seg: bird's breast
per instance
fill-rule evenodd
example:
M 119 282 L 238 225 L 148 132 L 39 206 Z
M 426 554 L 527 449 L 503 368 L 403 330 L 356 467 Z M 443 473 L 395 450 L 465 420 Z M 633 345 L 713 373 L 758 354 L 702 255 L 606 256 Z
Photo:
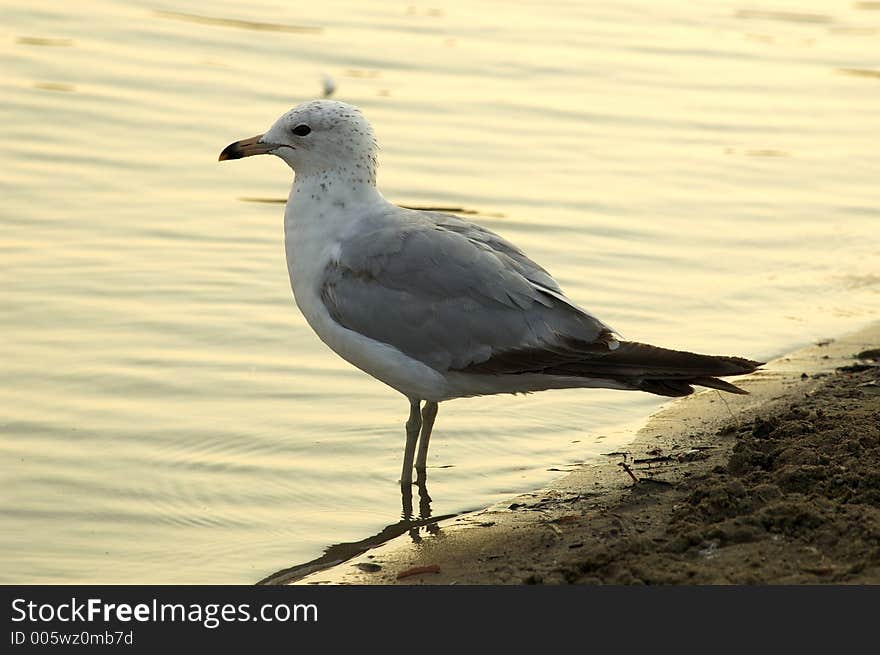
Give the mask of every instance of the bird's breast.
M 325 269 L 334 259 L 338 261 L 340 250 L 339 242 L 323 230 L 298 223 L 285 221 L 285 251 L 290 282 L 296 302 L 311 325 L 316 309 L 315 303 L 320 302 L 321 282 Z

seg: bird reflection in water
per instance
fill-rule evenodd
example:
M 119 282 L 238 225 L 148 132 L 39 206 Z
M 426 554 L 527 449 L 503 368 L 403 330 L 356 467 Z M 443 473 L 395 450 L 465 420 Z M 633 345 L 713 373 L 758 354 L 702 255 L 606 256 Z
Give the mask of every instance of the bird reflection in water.
M 431 504 L 432 500 L 428 492 L 425 473 L 420 471 L 415 482 L 408 484 L 401 483 L 401 494 L 402 508 L 400 520 L 387 526 L 374 535 L 356 542 L 347 542 L 329 546 L 321 557 L 311 561 L 280 570 L 259 581 L 258 585 L 279 585 L 292 583 L 312 573 L 324 570 L 352 559 L 403 534 L 408 534 L 414 543 L 419 543 L 423 540 L 422 532 L 432 535 L 440 534 L 439 522 L 457 516 L 453 513 L 432 517 Z M 414 517 L 413 492 L 414 486 L 418 495 L 418 515 Z
M 437 519 L 431 520 L 431 498 L 427 489 L 425 471 L 420 471 L 417 476 L 417 481 L 413 484 L 401 483 L 402 512 L 401 517 L 401 524 L 410 523 L 409 534 L 414 543 L 419 543 L 422 539 L 419 533 L 422 529 L 432 535 L 438 534 L 440 530 Z M 417 518 L 413 519 L 413 485 L 417 488 L 419 500 L 419 512 Z

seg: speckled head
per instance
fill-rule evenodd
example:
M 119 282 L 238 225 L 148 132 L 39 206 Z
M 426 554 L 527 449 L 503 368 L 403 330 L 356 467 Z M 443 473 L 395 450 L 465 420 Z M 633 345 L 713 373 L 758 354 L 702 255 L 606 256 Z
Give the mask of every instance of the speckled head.
M 245 157 L 258 154 L 274 154 L 283 160 L 296 171 L 298 177 L 326 173 L 332 171 L 343 174 L 348 178 L 375 185 L 377 147 L 372 128 L 358 108 L 342 102 L 331 100 L 313 100 L 299 105 L 281 116 L 265 134 L 238 141 L 227 146 L 220 155 L 220 161 Z

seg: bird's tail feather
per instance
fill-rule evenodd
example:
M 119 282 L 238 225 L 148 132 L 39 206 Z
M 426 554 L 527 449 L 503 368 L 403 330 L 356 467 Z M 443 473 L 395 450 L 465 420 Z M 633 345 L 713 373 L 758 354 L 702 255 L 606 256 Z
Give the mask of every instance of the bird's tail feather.
M 621 342 L 617 349 L 598 355 L 588 356 L 575 362 L 569 362 L 546 369 L 545 373 L 583 377 L 598 377 L 612 379 L 632 385 L 632 388 L 664 396 L 683 396 L 693 393 L 692 384 L 739 394 L 749 393 L 739 387 L 718 378 L 722 376 L 740 375 L 753 372 L 764 363 L 737 357 L 705 355 L 662 348 L 636 342 Z

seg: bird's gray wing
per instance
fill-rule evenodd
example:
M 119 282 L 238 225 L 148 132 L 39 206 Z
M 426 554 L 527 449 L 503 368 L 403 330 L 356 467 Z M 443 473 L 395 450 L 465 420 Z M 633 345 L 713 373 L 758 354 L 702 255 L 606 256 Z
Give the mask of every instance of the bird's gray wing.
M 534 285 L 566 302 L 571 304 L 554 278 L 542 267 L 529 258 L 516 246 L 493 232 L 481 226 L 462 219 L 457 216 L 431 212 L 426 218 L 434 222 L 440 228 L 465 236 L 468 240 L 487 246 L 500 258 Z
M 325 269 L 321 289 L 322 299 L 332 317 L 344 327 L 390 345 L 437 370 L 462 370 L 477 366 L 482 373 L 522 372 L 574 360 L 591 351 L 607 351 L 614 341 L 609 328 L 593 316 L 571 305 L 550 275 L 503 238 L 454 217 L 400 209 L 401 214 L 376 222 L 341 241 L 338 256 Z

